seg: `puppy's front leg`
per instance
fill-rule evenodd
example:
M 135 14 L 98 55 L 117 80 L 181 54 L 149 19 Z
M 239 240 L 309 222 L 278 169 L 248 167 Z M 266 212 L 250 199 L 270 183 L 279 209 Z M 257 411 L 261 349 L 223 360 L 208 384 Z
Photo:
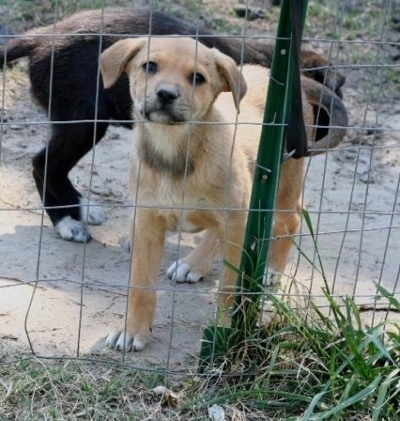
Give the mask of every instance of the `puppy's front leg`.
M 132 261 L 130 279 L 130 287 L 128 297 L 128 309 L 126 322 L 116 331 L 111 332 L 106 339 L 106 345 L 113 347 L 118 350 L 128 350 L 139 351 L 144 348 L 149 339 L 154 320 L 156 304 L 156 298 L 155 283 L 159 269 L 164 246 L 166 228 L 164 219 L 151 210 L 142 209 L 136 211 L 131 219 L 132 245 Z

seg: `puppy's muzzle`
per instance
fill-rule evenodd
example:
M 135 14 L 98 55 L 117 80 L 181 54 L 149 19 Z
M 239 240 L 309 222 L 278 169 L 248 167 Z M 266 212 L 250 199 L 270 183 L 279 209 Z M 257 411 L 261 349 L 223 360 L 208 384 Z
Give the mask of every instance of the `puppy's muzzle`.
M 186 109 L 187 107 L 183 104 L 180 91 L 178 85 L 164 83 L 160 83 L 154 90 L 153 94 L 148 96 L 145 101 L 145 115 L 148 120 L 159 123 L 168 124 L 183 122 L 187 120 Z
M 162 84 L 164 85 L 159 85 L 156 90 L 156 93 L 159 101 L 164 107 L 165 108 L 171 104 L 177 99 L 178 99 L 180 95 L 179 91 L 177 87 L 173 85 L 166 85 Z

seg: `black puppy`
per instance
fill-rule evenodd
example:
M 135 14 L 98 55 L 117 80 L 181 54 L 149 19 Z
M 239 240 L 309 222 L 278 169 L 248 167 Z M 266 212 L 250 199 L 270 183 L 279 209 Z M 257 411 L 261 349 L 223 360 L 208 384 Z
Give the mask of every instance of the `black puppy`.
M 172 34 L 198 37 L 199 41 L 210 47 L 215 47 L 231 57 L 237 62 L 258 64 L 270 67 L 273 47 L 264 43 L 251 42 L 238 38 L 231 38 L 218 36 L 208 31 L 158 12 L 120 8 L 107 8 L 103 10 L 82 11 L 53 25 L 28 31 L 20 37 L 13 38 L 6 46 L 0 48 L 0 66 L 24 56 L 29 57 L 29 72 L 32 94 L 40 106 L 44 108 L 50 117 L 52 128 L 51 138 L 47 146 L 33 158 L 33 176 L 47 212 L 56 230 L 63 239 L 82 242 L 90 240 L 87 224 L 101 224 L 104 219 L 102 209 L 94 206 L 86 207 L 83 198 L 70 182 L 68 174 L 75 165 L 104 135 L 111 119 L 117 120 L 128 127 L 132 127 L 131 118 L 132 101 L 129 93 L 128 80 L 124 74 L 110 90 L 104 90 L 98 67 L 100 53 L 122 37 L 144 35 L 168 35 Z M 301 57 L 302 66 L 306 68 L 306 75 L 326 84 L 331 89 L 339 93 L 344 80 L 342 75 L 332 72 L 325 58 L 312 52 L 304 52 Z

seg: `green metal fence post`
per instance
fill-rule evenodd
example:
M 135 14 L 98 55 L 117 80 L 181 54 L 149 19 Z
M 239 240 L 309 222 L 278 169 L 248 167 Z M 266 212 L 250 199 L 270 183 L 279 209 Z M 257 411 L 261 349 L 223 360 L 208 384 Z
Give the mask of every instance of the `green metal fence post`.
M 272 63 L 261 137 L 257 157 L 243 252 L 239 270 L 238 287 L 232 317 L 232 324 L 230 328 L 211 326 L 204 331 L 203 344 L 200 357 L 200 371 L 216 357 L 223 355 L 225 350 L 243 341 L 247 334 L 255 331 L 260 298 L 263 290 L 263 281 L 265 270 L 265 265 L 273 223 L 273 212 L 279 180 L 281 162 L 284 150 L 287 125 L 291 111 L 290 107 L 292 96 L 294 64 L 292 34 L 292 23 L 290 9 L 290 2 L 302 1 L 302 21 L 304 25 L 307 4 L 307 0 L 284 0 L 282 3 L 276 41 Z

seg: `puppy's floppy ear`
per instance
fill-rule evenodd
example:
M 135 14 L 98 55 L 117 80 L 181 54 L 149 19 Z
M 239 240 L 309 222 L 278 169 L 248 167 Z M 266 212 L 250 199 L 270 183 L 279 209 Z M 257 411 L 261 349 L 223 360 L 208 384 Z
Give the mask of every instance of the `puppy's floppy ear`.
M 247 87 L 246 82 L 242 74 L 238 68 L 234 60 L 222 53 L 218 50 L 214 49 L 215 56 L 217 68 L 223 80 L 223 84 L 221 90 L 227 92 L 232 92 L 233 97 L 235 104 L 237 110 L 239 110 L 239 104 L 241 100 L 247 92 Z
M 114 85 L 120 76 L 122 72 L 126 70 L 127 63 L 142 49 L 147 42 L 147 38 L 138 38 L 134 39 L 131 38 L 118 41 L 101 53 L 100 62 L 100 67 L 103 80 L 104 88 L 108 89 Z

